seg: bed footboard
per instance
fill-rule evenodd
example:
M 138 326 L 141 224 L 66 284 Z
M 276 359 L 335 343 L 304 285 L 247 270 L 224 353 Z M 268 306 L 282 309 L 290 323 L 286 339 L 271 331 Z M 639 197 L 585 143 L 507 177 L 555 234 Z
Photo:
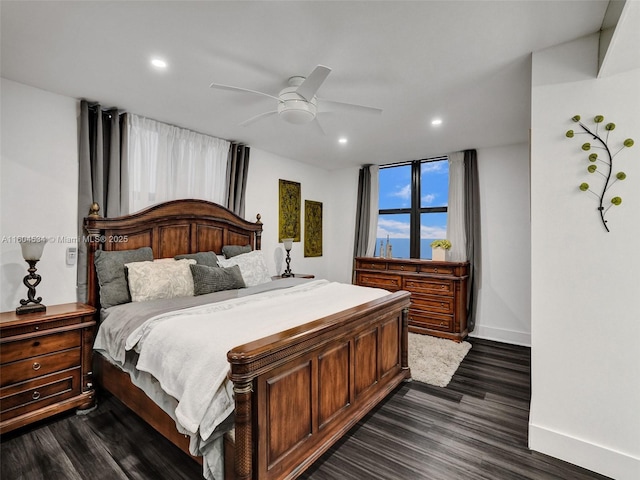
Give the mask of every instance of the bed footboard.
M 402 291 L 285 332 L 234 348 L 228 353 L 235 396 L 235 478 L 240 479 L 280 479 L 297 477 L 410 374 L 407 361 L 409 293 Z

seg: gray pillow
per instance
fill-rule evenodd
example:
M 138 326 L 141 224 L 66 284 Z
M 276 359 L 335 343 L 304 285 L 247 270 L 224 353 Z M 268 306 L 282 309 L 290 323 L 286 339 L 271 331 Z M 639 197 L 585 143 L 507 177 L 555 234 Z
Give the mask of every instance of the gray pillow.
M 102 308 L 108 308 L 115 305 L 131 302 L 125 270 L 125 264 L 127 263 L 153 260 L 153 252 L 151 247 L 143 247 L 135 250 L 115 251 L 109 251 L 97 250 L 95 254 L 94 262 L 100 288 L 100 302 Z
M 227 268 L 215 267 L 211 267 L 195 264 L 197 265 L 190 265 L 194 283 L 194 295 L 199 295 L 226 290 L 245 288 L 245 284 L 239 267 L 237 265 Z
M 222 247 L 222 252 L 227 259 L 231 258 L 238 255 L 251 252 L 252 250 L 251 245 L 240 246 L 234 245 L 227 245 Z
M 183 254 L 174 256 L 175 260 L 188 259 L 192 259 L 196 260 L 197 264 L 201 265 L 205 265 L 211 267 L 218 267 L 218 262 L 216 254 L 211 251 L 209 252 L 199 252 L 191 254 Z

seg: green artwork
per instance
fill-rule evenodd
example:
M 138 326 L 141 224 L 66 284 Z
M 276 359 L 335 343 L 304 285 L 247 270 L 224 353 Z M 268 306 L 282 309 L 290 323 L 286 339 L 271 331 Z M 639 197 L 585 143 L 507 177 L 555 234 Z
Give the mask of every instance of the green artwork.
M 300 221 L 301 199 L 301 188 L 300 183 L 279 179 L 279 242 L 286 238 L 293 238 L 295 242 L 300 242 Z
M 305 230 L 304 253 L 304 257 L 315 257 L 322 256 L 322 203 L 305 199 Z

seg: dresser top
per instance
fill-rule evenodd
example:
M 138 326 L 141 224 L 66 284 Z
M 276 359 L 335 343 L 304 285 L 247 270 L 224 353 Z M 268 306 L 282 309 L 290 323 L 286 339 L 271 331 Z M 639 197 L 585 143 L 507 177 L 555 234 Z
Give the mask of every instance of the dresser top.
M 438 261 L 426 259 L 398 258 L 365 257 L 356 257 L 356 260 L 363 261 L 374 261 L 395 263 L 427 265 L 457 266 L 463 266 L 468 265 L 468 261 L 459 262 L 443 261 Z

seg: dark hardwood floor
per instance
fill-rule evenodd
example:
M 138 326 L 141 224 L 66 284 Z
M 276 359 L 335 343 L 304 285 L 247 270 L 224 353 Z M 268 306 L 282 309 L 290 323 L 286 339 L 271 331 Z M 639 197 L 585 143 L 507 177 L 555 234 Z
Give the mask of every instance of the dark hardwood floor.
M 416 381 L 403 384 L 306 472 L 300 477 L 305 480 L 424 479 L 435 480 L 606 479 L 602 476 L 548 456 L 527 450 L 527 431 L 530 391 L 530 352 L 528 348 L 470 338 L 473 347 L 446 388 L 433 387 Z M 67 415 L 3 436 L 1 444 L 0 479 L 5 480 L 131 479 L 142 480 L 202 479 L 201 467 L 168 442 L 111 396 L 101 397 L 98 408 L 86 415 Z

